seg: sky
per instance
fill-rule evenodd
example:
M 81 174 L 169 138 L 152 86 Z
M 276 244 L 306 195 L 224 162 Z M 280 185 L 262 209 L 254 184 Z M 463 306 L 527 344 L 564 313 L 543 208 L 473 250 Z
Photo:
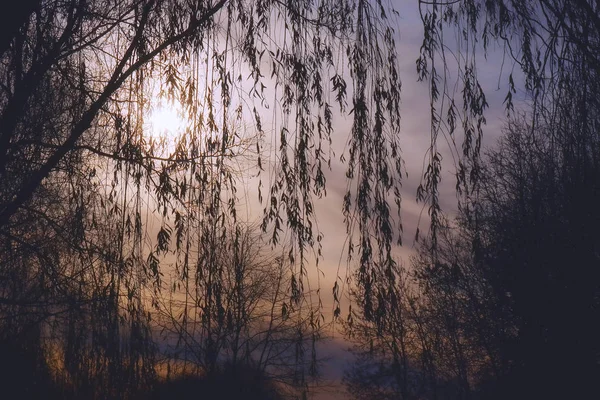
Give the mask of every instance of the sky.
M 401 124 L 400 143 L 408 177 L 403 179 L 401 214 L 404 230 L 402 236 L 403 246 L 396 249 L 399 258 L 407 264 L 410 256 L 414 251 L 414 239 L 417 228 L 422 232 L 426 232 L 429 225 L 427 210 L 422 203 L 416 203 L 416 192 L 424 171 L 426 153 L 430 143 L 430 126 L 428 86 L 426 82 L 418 82 L 415 62 L 418 57 L 423 35 L 423 29 L 418 10 L 418 2 L 405 0 L 396 7 L 400 12 L 399 25 L 396 40 L 398 50 L 400 75 L 402 82 Z M 324 235 L 323 246 L 323 258 L 320 262 L 320 267 L 325 275 L 320 286 L 325 288 L 328 295 L 338 273 L 344 278 L 346 271 L 346 250 L 344 246 L 347 237 L 342 214 L 342 200 L 346 191 L 347 181 L 345 176 L 346 168 L 339 160 L 348 134 L 351 128 L 351 118 L 337 115 L 334 121 L 334 150 L 337 156 L 332 162 L 332 169 L 326 172 L 327 182 L 327 196 L 315 202 L 318 227 Z M 486 61 L 482 56 L 479 62 L 479 76 L 485 91 L 490 106 L 486 114 L 487 122 L 484 133 L 484 146 L 491 147 L 499 136 L 505 116 L 503 102 L 508 89 L 507 61 L 502 75 L 499 66 L 502 61 L 501 49 L 492 50 Z M 443 158 L 443 176 L 440 190 L 442 210 L 452 215 L 457 211 L 455 170 L 450 151 L 443 138 L 440 137 L 440 148 Z M 260 214 L 262 210 L 255 199 L 254 182 L 247 185 L 249 216 Z M 331 298 L 324 298 L 325 304 L 331 304 Z
M 396 39 L 400 64 L 400 74 L 402 82 L 401 125 L 400 142 L 408 176 L 403 181 L 401 213 L 404 229 L 402 236 L 403 246 L 397 249 L 398 258 L 407 265 L 415 249 L 414 239 L 417 227 L 423 232 L 428 230 L 429 220 L 424 205 L 416 202 L 416 191 L 422 177 L 426 153 L 430 143 L 429 95 L 426 82 L 418 82 L 415 62 L 418 57 L 423 35 L 423 30 L 416 1 L 404 0 L 397 7 L 400 12 L 398 35 Z M 336 149 L 337 159 L 327 173 L 327 197 L 317 201 L 315 205 L 318 227 L 324 235 L 323 246 L 323 258 L 319 264 L 324 274 L 320 282 L 322 290 L 326 316 L 330 318 L 332 311 L 332 300 L 331 289 L 338 273 L 343 279 L 347 272 L 345 243 L 346 235 L 341 208 L 346 188 L 345 167 L 339 161 L 340 152 Z M 478 61 L 479 65 L 478 76 L 485 91 L 489 107 L 486 113 L 487 124 L 484 130 L 483 148 L 492 147 L 499 137 L 506 115 L 503 102 L 508 90 L 508 76 L 510 64 L 507 60 L 501 73 L 502 49 L 491 49 L 486 59 L 482 56 Z M 346 398 L 341 383 L 344 369 L 350 365 L 352 357 L 347 350 L 349 345 L 339 332 L 331 331 L 332 339 L 322 344 L 322 355 L 330 360 L 324 364 L 323 375 L 329 385 L 317 394 L 316 398 L 321 400 Z M 440 188 L 441 205 L 444 212 L 453 215 L 457 210 L 455 168 L 449 148 L 444 142 L 440 142 L 443 158 L 443 176 Z M 350 130 L 349 118 L 337 117 L 334 131 L 343 139 L 333 142 L 338 144 L 346 142 L 343 138 Z M 342 306 L 342 317 L 347 316 L 347 300 Z M 520 91 L 515 97 L 516 104 L 524 98 Z M 519 88 L 519 79 L 515 72 L 516 84 Z
M 416 192 L 423 174 L 426 155 L 430 142 L 429 96 L 427 82 L 417 82 L 416 62 L 423 36 L 423 29 L 418 10 L 418 2 L 411 0 L 396 1 L 400 13 L 396 41 L 399 58 L 399 71 L 402 82 L 401 125 L 400 141 L 407 177 L 403 179 L 401 213 L 404 230 L 402 234 L 403 245 L 395 250 L 399 260 L 409 266 L 409 258 L 415 249 L 414 239 L 417 228 L 422 232 L 426 232 L 429 225 L 426 206 L 416 202 Z M 326 171 L 327 185 L 327 196 L 315 201 L 317 227 L 324 234 L 323 245 L 323 257 L 318 266 L 323 274 L 319 280 L 326 319 L 331 320 L 333 308 L 332 288 L 337 275 L 344 279 L 349 272 L 347 263 L 345 243 L 347 238 L 342 213 L 342 200 L 346 190 L 345 166 L 339 161 L 350 128 L 350 118 L 338 115 L 334 121 L 335 136 L 333 140 L 336 157 L 332 162 L 332 170 Z M 492 48 L 485 59 L 482 54 L 478 61 L 478 76 L 486 95 L 490 107 L 486 112 L 487 125 L 484 129 L 484 148 L 493 146 L 500 135 L 502 126 L 506 118 L 503 102 L 508 90 L 508 75 L 511 71 L 510 61 L 503 61 L 502 50 Z M 322 355 L 330 360 L 323 367 L 324 378 L 333 386 L 318 395 L 317 399 L 325 400 L 346 397 L 339 390 L 344 368 L 351 362 L 351 355 L 346 351 L 349 345 L 337 330 L 329 330 L 332 339 L 321 344 Z M 449 146 L 441 136 L 439 140 L 443 161 L 443 171 L 440 193 L 442 210 L 451 216 L 457 211 L 455 168 Z M 256 187 L 257 178 L 246 178 L 240 191 L 245 193 L 245 207 L 246 217 L 251 220 L 259 220 L 264 206 L 259 205 Z M 161 119 L 175 118 L 165 109 L 154 123 L 162 130 Z M 268 191 L 268 177 L 263 176 L 263 194 Z M 342 318 L 347 315 L 348 301 L 342 303 Z M 310 274 L 316 277 L 316 267 L 312 266 Z M 517 103 L 524 98 L 519 92 L 516 97 Z M 450 75 L 457 67 L 450 65 Z M 516 74 L 516 83 L 519 88 L 519 78 Z M 310 286 L 316 287 L 314 280 Z M 454 82 L 450 80 L 449 85 L 453 86 Z

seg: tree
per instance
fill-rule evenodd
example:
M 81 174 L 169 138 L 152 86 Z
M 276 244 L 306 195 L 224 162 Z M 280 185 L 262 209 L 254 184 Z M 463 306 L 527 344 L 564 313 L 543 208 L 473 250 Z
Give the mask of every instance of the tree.
M 483 269 L 479 254 L 475 251 L 478 241 L 477 231 L 472 230 L 464 219 L 464 214 L 453 220 L 445 220 L 435 250 L 430 240 L 422 242 L 412 264 L 415 281 L 419 289 L 417 299 L 414 303 L 414 310 L 419 326 L 419 339 L 421 343 L 421 354 L 427 354 L 424 371 L 434 371 L 429 379 L 434 394 L 464 399 L 476 397 L 487 398 L 504 398 L 507 383 L 505 377 L 509 374 L 512 360 L 506 350 L 515 339 L 515 330 L 512 310 L 497 298 L 502 295 L 489 281 Z
M 318 318 L 318 305 L 298 296 L 294 291 L 291 275 L 293 268 L 283 255 L 275 256 L 261 244 L 264 240 L 254 228 L 238 224 L 222 234 L 222 239 L 216 247 L 204 245 L 198 252 L 202 257 L 197 266 L 189 271 L 178 268 L 164 294 L 155 300 L 160 304 L 155 319 L 161 332 L 159 342 L 163 343 L 165 363 L 172 376 L 193 373 L 211 379 L 222 374 L 244 374 L 252 370 L 266 381 L 274 383 L 283 391 L 302 393 L 309 381 L 317 377 L 316 343 L 324 328 Z
M 486 277 L 505 305 L 510 308 L 518 334 L 514 349 L 506 349 L 514 360 L 516 377 L 534 393 L 570 393 L 588 389 L 587 382 L 593 381 L 597 373 L 597 344 L 594 338 L 598 329 L 597 301 L 598 285 L 597 254 L 595 250 L 598 240 L 594 227 L 598 172 L 596 134 L 592 132 L 581 135 L 573 124 L 566 130 L 560 125 L 531 130 L 526 124 L 512 125 L 500 147 L 490 158 L 489 185 L 482 190 L 481 207 L 478 215 L 480 232 L 485 244 L 482 248 L 483 268 Z M 543 384 L 550 376 L 558 383 L 553 388 Z
M 183 271 L 201 262 L 203 254 L 189 254 L 199 239 L 213 249 L 221 238 L 225 221 L 237 216 L 236 163 L 252 143 L 258 151 L 253 163 L 259 170 L 268 165 L 272 177 L 266 197 L 263 227 L 275 245 L 288 235 L 293 246 L 287 257 L 295 269 L 290 278 L 294 298 L 304 295 L 311 249 L 319 256 L 322 237 L 315 224 L 314 198 L 326 194 L 325 169 L 331 160 L 334 110 L 352 115 L 345 162 L 350 183 L 342 207 L 350 240 L 349 255 L 359 261 L 357 278 L 365 317 L 374 323 L 385 322 L 379 316 L 394 273 L 392 246 L 401 228 L 400 220 L 391 216 L 399 209 L 402 165 L 398 135 L 400 90 L 392 9 L 380 1 L 354 0 L 313 2 L 145 0 L 44 0 L 23 2 L 14 19 L 3 25 L 0 54 L 0 234 L 4 251 L 1 262 L 6 315 L 16 315 L 23 305 L 44 324 L 56 310 L 54 300 L 72 311 L 91 291 L 110 304 L 111 327 L 117 332 L 126 309 L 131 333 L 140 327 L 144 293 L 161 291 L 165 271 L 160 262 L 174 251 L 182 260 Z M 431 104 L 431 141 L 429 164 L 416 197 L 430 204 L 432 249 L 436 247 L 442 221 L 438 190 L 442 163 L 437 143 L 439 134 L 464 131 L 463 149 L 457 151 L 458 188 L 463 208 L 477 195 L 482 171 L 479 155 L 487 102 L 477 76 L 477 44 L 482 41 L 484 51 L 492 40 L 503 43 L 525 76 L 525 86 L 534 99 L 534 124 L 564 116 L 569 106 L 582 121 L 577 133 L 593 132 L 596 112 L 593 108 L 598 69 L 598 4 L 543 0 L 526 4 L 512 0 L 420 2 L 425 34 L 417 66 L 421 79 L 428 81 Z M 170 149 L 144 135 L 144 118 L 153 94 L 152 81 L 160 78 L 163 95 L 181 103 L 191 123 Z M 470 49 L 457 56 L 462 99 L 458 99 L 447 89 L 444 31 L 448 26 L 459 31 L 458 47 Z M 592 153 L 571 165 L 587 173 Z M 272 123 L 278 142 L 270 143 L 263 124 Z M 515 84 L 511 74 L 506 102 L 510 110 Z M 267 144 L 275 148 L 275 158 L 265 160 Z M 270 122 L 263 116 L 267 107 L 275 108 Z M 35 277 L 35 284 L 25 288 L 21 279 Z M 574 95 L 572 104 L 559 101 L 564 94 Z M 72 296 L 74 281 L 82 283 L 77 296 Z M 158 224 L 158 233 L 150 231 L 150 219 Z M 111 343 L 112 349 L 120 357 L 120 343 Z M 145 209 L 156 210 L 160 216 L 151 218 Z M 572 72 L 582 79 L 570 86 Z M 31 312 L 31 298 L 42 305 Z M 102 265 L 100 279 L 92 271 Z
M 119 236 L 134 226 L 135 233 L 119 243 L 118 263 L 134 259 L 157 283 L 160 277 L 159 254 L 165 252 L 173 222 L 182 226 L 204 217 L 216 224 L 223 214 L 235 214 L 235 180 L 229 162 L 244 146 L 242 123 L 250 118 L 259 154 L 265 143 L 261 103 L 268 105 L 267 87 L 275 93 L 280 105 L 275 112 L 279 142 L 267 198 L 263 228 L 271 231 L 273 244 L 278 242 L 285 226 L 292 234 L 293 249 L 289 259 L 299 266 L 294 274 L 299 294 L 303 291 L 310 246 L 318 249 L 322 235 L 314 230 L 314 197 L 325 194 L 324 167 L 330 163 L 334 108 L 353 114 L 347 173 L 357 184 L 345 198 L 344 209 L 349 229 L 358 221 L 364 273 L 376 266 L 369 261 L 375 246 L 383 260 L 393 239 L 388 193 L 399 199 L 400 159 L 397 137 L 399 126 L 399 87 L 393 29 L 383 4 L 364 1 L 327 1 L 317 5 L 278 2 L 193 2 L 170 0 L 113 2 L 106 0 L 82 1 L 45 1 L 28 3 L 15 27 L 7 26 L 8 44 L 2 51 L 2 91 L 0 123 L 0 230 L 6 243 L 25 239 L 14 226 L 36 210 L 43 188 L 72 168 L 81 173 L 75 193 L 97 195 L 98 203 L 122 219 Z M 152 94 L 151 81 L 162 76 L 161 90 L 170 99 L 181 102 L 191 124 L 170 151 L 144 136 L 143 121 Z M 165 222 L 156 250 L 139 249 L 146 225 L 139 230 L 141 197 L 150 192 L 150 204 L 162 212 Z M 79 209 L 85 227 L 94 217 L 94 209 Z M 282 29 L 287 34 L 273 38 L 272 29 Z M 254 160 L 259 169 L 263 168 L 263 153 Z M 102 192 L 107 182 L 113 190 Z M 377 226 L 368 223 L 373 217 Z M 52 108 L 38 107 L 50 103 Z
M 416 362 L 415 329 L 413 307 L 415 296 L 408 274 L 403 265 L 395 263 L 392 273 L 389 277 L 387 290 L 384 296 L 379 297 L 377 311 L 374 321 L 364 315 L 363 306 L 353 310 L 343 325 L 345 334 L 353 345 L 352 351 L 356 357 L 356 363 L 345 372 L 344 379 L 348 392 L 356 399 L 382 398 L 380 399 L 411 398 L 421 395 L 419 372 Z M 359 287 L 351 292 L 352 300 L 360 306 L 365 297 Z
M 582 121 L 573 103 L 584 106 L 590 116 L 595 115 L 594 103 L 566 97 L 552 106 L 563 114 L 551 112 L 535 118 L 523 117 L 509 121 L 497 147 L 489 151 L 481 165 L 481 180 L 476 193 L 455 219 L 440 226 L 435 244 L 430 240 L 422 241 L 411 266 L 417 288 L 393 284 L 404 297 L 387 296 L 380 301 L 386 309 L 403 310 L 404 320 L 393 322 L 388 311 L 381 320 L 369 321 L 357 313 L 354 332 L 364 332 L 358 339 L 351 335 L 363 357 L 349 376 L 348 383 L 358 399 L 361 392 L 371 396 L 383 387 L 390 397 L 407 398 L 420 395 L 426 398 L 451 398 L 562 397 L 598 391 L 589 385 L 597 376 L 598 288 L 598 238 L 594 230 L 598 189 L 598 136 L 591 117 Z M 403 372 L 400 364 L 390 361 L 389 352 L 376 351 L 400 329 L 406 329 L 404 357 L 414 377 L 413 386 L 427 388 L 422 393 L 408 392 L 400 386 L 375 380 L 377 373 L 383 379 L 382 371 Z M 598 83 L 578 79 L 575 70 L 569 83 L 579 85 L 581 95 Z M 542 123 L 550 115 L 558 118 Z M 354 299 L 360 304 L 361 295 Z
M 589 82 L 596 81 L 600 70 L 598 40 L 600 33 L 599 4 L 595 1 L 541 0 L 529 2 L 510 0 L 466 0 L 462 1 L 418 1 L 425 34 L 417 67 L 421 79 L 428 82 L 431 105 L 431 144 L 428 163 L 423 181 L 417 194 L 418 199 L 429 202 L 429 212 L 432 222 L 432 237 L 435 244 L 440 212 L 438 192 L 442 159 L 437 142 L 439 134 L 447 136 L 457 165 L 457 189 L 462 201 L 475 194 L 481 173 L 480 152 L 483 129 L 486 122 L 485 111 L 488 107 L 486 95 L 478 76 L 479 66 L 493 46 L 499 45 L 504 51 L 502 70 L 507 61 L 508 85 L 504 103 L 509 114 L 514 112 L 513 95 L 522 87 L 533 102 L 533 118 L 547 121 L 548 113 L 556 114 L 551 119 L 558 119 L 556 106 L 564 96 L 581 99 L 583 103 L 596 101 L 587 96 L 579 97 L 578 87 L 568 85 L 572 71 L 580 68 L 589 78 Z M 587 124 L 587 116 L 583 107 L 577 113 Z M 448 60 L 457 60 L 453 66 Z M 459 140 L 463 138 L 461 147 Z
M 421 241 L 417 254 L 411 259 L 410 268 L 398 266 L 387 296 L 381 299 L 380 307 L 384 309 L 379 320 L 370 321 L 359 311 L 354 312 L 346 328 L 347 337 L 354 345 L 353 351 L 357 357 L 356 363 L 347 371 L 345 383 L 355 399 L 380 398 L 407 399 L 451 399 L 488 398 L 496 393 L 502 399 L 501 384 L 488 390 L 489 382 L 502 382 L 510 361 L 502 346 L 513 339 L 514 327 L 512 317 L 506 309 L 499 308 L 499 303 L 472 253 L 473 233 L 465 225 L 445 220 L 439 231 L 434 254 L 432 240 Z M 354 292 L 354 301 L 360 304 L 362 296 Z

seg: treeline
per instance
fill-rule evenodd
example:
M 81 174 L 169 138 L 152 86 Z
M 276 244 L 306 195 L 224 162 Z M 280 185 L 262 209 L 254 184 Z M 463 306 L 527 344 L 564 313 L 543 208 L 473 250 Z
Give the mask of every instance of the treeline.
M 400 137 L 400 83 L 395 24 L 401 14 L 383 1 L 355 0 L 290 1 L 164 0 L 25 0 L 14 2 L 15 12 L 0 12 L 0 305 L 1 389 L 8 397 L 133 398 L 156 386 L 159 378 L 188 371 L 223 383 L 223 376 L 266 378 L 266 388 L 289 389 L 292 396 L 304 396 L 316 364 L 315 344 L 324 325 L 319 295 L 311 299 L 308 266 L 321 256 L 323 235 L 318 228 L 315 199 L 326 195 L 326 171 L 333 158 L 335 112 L 351 122 L 342 159 L 348 182 L 341 209 L 346 225 L 349 258 L 358 263 L 356 301 L 361 306 L 348 329 L 364 350 L 384 349 L 391 362 L 380 366 L 394 378 L 385 382 L 356 380 L 355 393 L 430 397 L 513 394 L 521 384 L 529 394 L 583 391 L 594 378 L 597 296 L 595 269 L 598 253 L 596 237 L 598 87 L 600 22 L 597 3 L 553 0 L 526 3 L 514 0 L 419 2 L 424 32 L 416 69 L 430 96 L 430 143 L 423 182 L 416 197 L 428 203 L 432 232 L 410 270 L 403 271 L 390 256 L 402 226 L 399 217 L 403 164 Z M 487 103 L 477 76 L 477 42 L 485 49 L 492 41 L 504 45 L 525 76 L 525 88 L 533 97 L 532 119 L 513 132 L 482 166 L 479 156 Z M 462 211 L 457 221 L 443 222 L 438 191 L 443 166 L 437 140 L 439 134 L 458 135 L 464 133 L 457 171 Z M 189 123 L 177 137 L 164 141 L 148 135 L 145 119 L 158 94 L 179 104 Z M 237 213 L 246 200 L 239 184 L 254 179 L 263 210 L 262 236 L 251 234 Z M 459 86 L 449 83 L 444 30 L 455 29 L 462 54 L 456 57 Z M 281 257 L 255 250 L 256 243 L 269 243 Z M 515 85 L 511 74 L 506 105 L 510 111 Z M 262 111 L 273 117 L 268 127 Z
M 235 227 L 226 226 L 219 229 L 220 242 L 202 245 L 201 256 L 205 263 L 201 268 L 192 268 L 183 263 L 163 261 L 161 283 L 149 282 L 130 260 L 110 259 L 110 249 L 118 249 L 119 242 L 135 243 L 135 239 L 122 238 L 113 227 L 103 227 L 104 247 L 78 252 L 59 247 L 62 242 L 54 230 L 29 231 L 28 238 L 36 243 L 36 248 L 15 245 L 3 253 L 2 271 L 3 275 L 0 336 L 2 394 L 9 397 L 80 399 L 172 398 L 173 393 L 186 397 L 198 392 L 208 397 L 272 399 L 295 398 L 305 391 L 316 373 L 317 361 L 314 347 L 321 330 L 317 325 L 315 308 L 290 293 L 291 267 L 282 256 L 275 257 L 254 229 L 241 224 Z M 52 219 L 57 225 L 52 228 L 69 234 L 70 228 L 58 228 L 69 221 L 50 213 L 43 219 Z M 93 241 L 98 246 L 99 232 L 87 227 L 83 243 Z M 52 254 L 49 260 L 39 254 Z
M 554 88 L 553 99 L 509 120 L 499 141 L 483 158 L 474 187 L 455 218 L 444 218 L 435 236 L 419 242 L 417 254 L 409 263 L 395 265 L 387 275 L 387 285 L 381 285 L 381 294 L 370 315 L 355 311 L 345 326 L 349 338 L 353 341 L 357 362 L 346 374 L 347 389 L 358 399 L 542 399 L 591 398 L 599 396 L 600 362 L 600 199 L 600 136 L 597 92 L 600 85 L 597 74 L 582 62 L 575 62 Z M 357 290 L 352 296 L 359 305 L 363 300 L 362 293 Z
M 265 235 L 236 216 L 241 203 L 237 185 L 248 170 L 259 167 L 263 131 L 257 110 L 249 123 L 242 81 L 231 77 L 246 65 L 256 79 L 249 83 L 263 88 L 257 54 L 265 50 L 250 39 L 264 35 L 271 19 L 298 11 L 293 4 L 273 4 L 257 10 L 252 2 L 149 0 L 26 0 L 15 5 L 16 12 L 0 14 L 0 398 L 131 399 L 180 390 L 210 396 L 298 397 L 305 393 L 316 370 L 315 344 L 323 327 L 316 299 L 311 303 L 306 282 L 306 257 L 299 254 L 297 243 L 282 237 L 277 244 L 269 243 L 271 224 Z M 172 138 L 158 139 L 149 134 L 146 122 L 151 102 L 158 101 L 158 95 L 180 103 L 189 124 Z M 221 49 L 212 46 L 221 40 L 221 22 L 236 21 Z M 304 157 L 306 192 L 311 190 L 311 157 Z M 319 15 L 335 25 L 337 1 Z M 270 217 L 278 222 L 275 237 L 282 229 L 281 210 L 274 205 Z M 280 190 L 297 185 L 290 181 L 269 193 L 276 203 Z M 312 46 L 312 40 L 298 34 L 296 47 Z M 242 37 L 246 41 L 241 52 L 229 52 Z M 305 198 L 289 207 L 303 208 Z M 303 29 L 297 20 L 286 27 Z M 282 74 L 294 66 L 281 65 Z M 252 98 L 264 98 L 257 89 Z

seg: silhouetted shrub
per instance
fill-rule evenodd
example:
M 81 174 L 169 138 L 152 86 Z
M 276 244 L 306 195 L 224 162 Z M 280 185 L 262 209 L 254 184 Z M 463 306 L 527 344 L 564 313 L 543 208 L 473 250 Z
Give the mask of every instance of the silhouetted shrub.
M 153 400 L 181 399 L 226 400 L 232 399 L 255 400 L 279 400 L 284 398 L 282 391 L 263 372 L 251 367 L 238 365 L 234 367 L 226 367 L 207 375 L 202 376 L 192 375 L 187 375 L 168 380 L 157 384 L 150 397 Z
M 39 339 L 26 334 L 18 338 L 0 340 L 0 399 L 60 399 L 60 389 L 53 381 L 49 367 L 46 363 Z

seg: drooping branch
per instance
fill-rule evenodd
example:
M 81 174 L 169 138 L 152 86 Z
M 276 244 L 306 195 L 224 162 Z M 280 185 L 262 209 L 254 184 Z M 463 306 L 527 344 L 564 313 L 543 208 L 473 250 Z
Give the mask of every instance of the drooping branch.
M 99 112 L 109 99 L 123 84 L 131 75 L 159 54 L 174 44 L 194 34 L 225 5 L 226 0 L 221 0 L 199 18 L 194 19 L 188 28 L 176 35 L 170 37 L 127 67 L 144 32 L 150 14 L 154 5 L 154 1 L 150 1 L 144 8 L 135 36 L 115 70 L 100 96 L 91 105 L 72 129 L 68 137 L 44 163 L 29 179 L 27 183 L 18 191 L 13 200 L 8 203 L 0 213 L 0 228 L 6 225 L 22 204 L 29 200 L 41 183 L 59 163 L 67 153 L 73 149 L 79 139 L 90 127 Z

